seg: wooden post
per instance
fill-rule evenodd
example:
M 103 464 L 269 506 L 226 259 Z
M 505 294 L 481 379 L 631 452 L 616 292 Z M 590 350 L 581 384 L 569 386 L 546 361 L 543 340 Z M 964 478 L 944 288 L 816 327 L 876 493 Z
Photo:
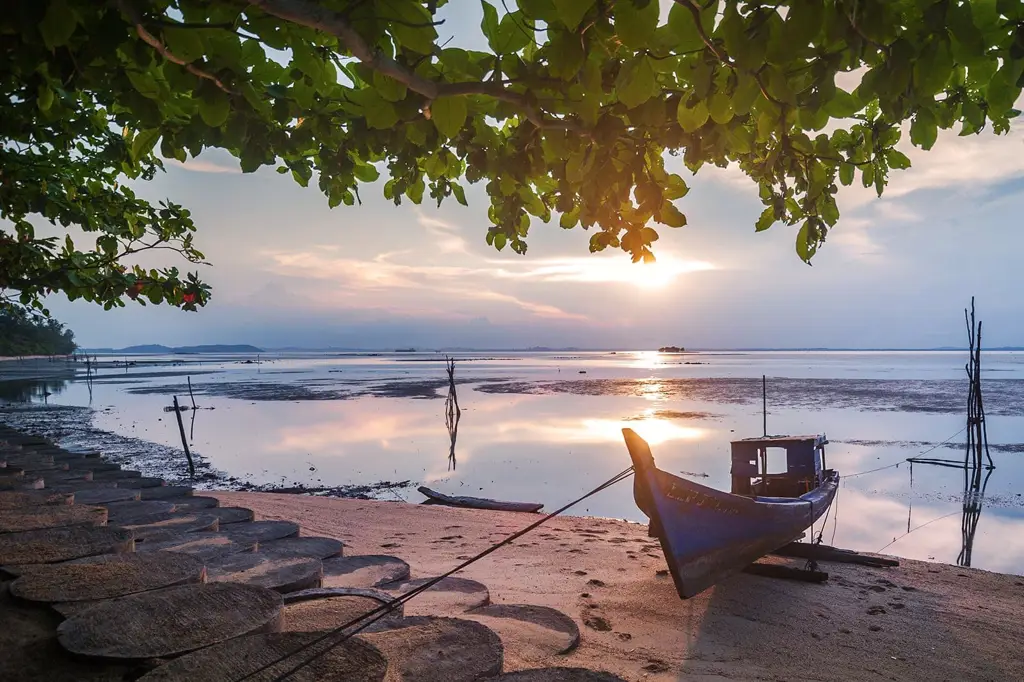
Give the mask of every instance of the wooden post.
M 767 437 L 767 421 L 766 398 L 766 375 L 762 375 L 762 392 L 763 414 L 763 435 Z
M 188 445 L 182 420 L 180 414 L 180 408 L 177 397 L 173 396 L 173 404 L 176 417 L 183 446 L 188 462 L 190 477 L 194 479 L 195 473 L 194 465 Z

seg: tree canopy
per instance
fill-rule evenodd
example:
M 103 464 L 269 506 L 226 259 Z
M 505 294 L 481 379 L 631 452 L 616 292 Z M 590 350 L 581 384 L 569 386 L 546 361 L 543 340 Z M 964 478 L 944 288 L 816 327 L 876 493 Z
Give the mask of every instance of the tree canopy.
M 188 210 L 169 200 L 156 207 L 136 196 L 125 181 L 152 178 L 166 158 L 183 161 L 211 147 L 229 150 L 246 173 L 271 165 L 304 186 L 314 180 L 332 207 L 360 202 L 360 186 L 384 175 L 383 194 L 394 201 L 466 201 L 465 183 L 484 183 L 490 200 L 487 243 L 525 254 L 532 218 L 590 230 L 589 249 L 622 248 L 636 261 L 652 259 L 659 226 L 684 227 L 686 180 L 665 164 L 674 155 L 694 174 L 706 165 L 739 167 L 757 186 L 765 209 L 752 219 L 758 232 L 779 223 L 796 227 L 796 253 L 808 263 L 840 216 L 835 199 L 839 186 L 859 182 L 881 194 L 891 171 L 911 165 L 897 145 L 906 129 L 913 145 L 929 150 L 941 129 L 1007 132 L 1024 79 L 1024 2 L 1006 0 L 483 0 L 478 50 L 456 47 L 438 37 L 456 4 L 438 0 L 111 0 L 11 0 L 0 17 L 1 80 L 7 100 L 0 118 L 0 215 L 14 226 L 0 230 L 0 290 L 38 308 L 45 293 L 59 291 L 114 307 L 133 297 L 193 309 L 207 302 L 210 289 L 193 274 L 125 265 L 136 252 L 164 248 L 200 263 Z M 90 245 L 36 237 L 33 216 L 97 235 Z
M 66 355 L 75 351 L 74 333 L 52 317 L 44 319 L 27 313 L 24 309 L 11 306 L 0 306 L 0 356 L 51 355 Z

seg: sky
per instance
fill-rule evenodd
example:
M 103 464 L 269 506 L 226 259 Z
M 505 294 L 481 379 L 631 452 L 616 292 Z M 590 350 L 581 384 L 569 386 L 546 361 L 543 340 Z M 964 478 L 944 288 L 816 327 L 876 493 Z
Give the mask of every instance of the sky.
M 589 232 L 533 221 L 525 257 L 486 245 L 488 199 L 481 184 L 467 187 L 468 208 L 454 202 L 394 205 L 382 196 L 383 181 L 361 188 L 362 206 L 330 208 L 313 181 L 304 189 L 270 167 L 244 176 L 231 156 L 213 149 L 183 165 L 169 160 L 166 171 L 138 191 L 151 200 L 170 198 L 190 209 L 199 230 L 195 241 L 211 265 L 198 268 L 215 293 L 212 303 L 196 313 L 136 304 L 109 313 L 92 304 L 51 297 L 50 311 L 73 329 L 83 347 L 118 347 L 135 344 L 248 343 L 263 347 L 430 348 L 444 347 L 517 348 L 536 346 L 599 348 L 654 348 L 665 344 L 702 348 L 780 347 L 917 348 L 966 345 L 963 309 L 975 295 L 986 330 L 985 346 L 1024 345 L 1024 297 L 1019 295 L 1024 235 L 1018 221 L 1024 210 L 1024 136 L 1020 128 L 1008 135 L 959 137 L 947 130 L 930 153 L 912 148 L 906 136 L 900 147 L 915 164 L 907 171 L 893 171 L 883 199 L 856 185 L 838 194 L 842 217 L 809 267 L 795 253 L 796 228 L 779 225 L 759 234 L 752 228 L 762 209 L 755 185 L 735 169 L 704 168 L 694 177 L 675 158 L 668 167 L 682 174 L 692 190 L 676 204 L 689 218 L 686 228 L 659 228 L 655 266 L 634 265 L 623 251 L 589 254 Z M 476 3 L 465 3 L 466 11 L 442 26 L 468 48 L 479 29 Z

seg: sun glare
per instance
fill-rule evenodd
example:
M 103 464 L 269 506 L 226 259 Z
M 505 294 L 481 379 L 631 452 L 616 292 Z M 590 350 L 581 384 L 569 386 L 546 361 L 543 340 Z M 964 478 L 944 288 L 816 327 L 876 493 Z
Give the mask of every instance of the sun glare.
M 630 283 L 644 289 L 660 289 L 671 285 L 679 276 L 684 274 L 712 269 L 709 263 L 698 261 L 682 261 L 666 255 L 660 257 L 654 263 L 635 263 L 620 261 L 616 269 L 619 270 L 617 280 Z

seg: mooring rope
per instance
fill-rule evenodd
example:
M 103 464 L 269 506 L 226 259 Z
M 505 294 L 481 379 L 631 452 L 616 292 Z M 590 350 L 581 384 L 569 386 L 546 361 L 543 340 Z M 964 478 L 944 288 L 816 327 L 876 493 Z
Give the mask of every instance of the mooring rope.
M 865 471 L 851 474 L 845 474 L 841 476 L 842 480 L 853 478 L 872 473 L 896 467 L 915 458 L 921 457 L 947 444 L 962 433 L 968 429 L 967 425 L 946 439 L 930 448 L 925 450 L 911 458 L 905 458 L 895 463 Z
M 468 559 L 452 569 L 401 595 L 394 600 L 359 616 L 329 631 L 291 652 L 287 653 L 241 677 L 237 682 L 242 682 L 284 661 L 289 658 L 320 644 L 340 633 L 341 637 L 330 643 L 323 649 L 274 678 L 274 682 L 279 682 L 299 671 L 330 650 L 389 614 L 401 605 L 447 578 L 512 542 L 586 499 L 627 478 L 633 474 L 633 467 L 630 466 L 590 491 Z M 349 632 L 343 632 L 359 623 L 363 623 Z

